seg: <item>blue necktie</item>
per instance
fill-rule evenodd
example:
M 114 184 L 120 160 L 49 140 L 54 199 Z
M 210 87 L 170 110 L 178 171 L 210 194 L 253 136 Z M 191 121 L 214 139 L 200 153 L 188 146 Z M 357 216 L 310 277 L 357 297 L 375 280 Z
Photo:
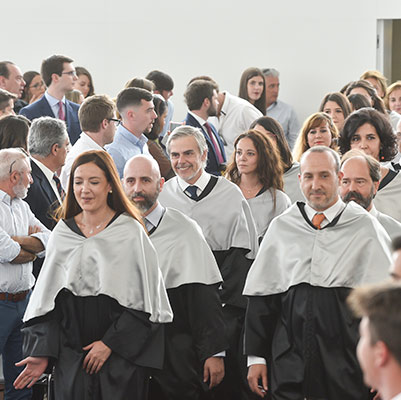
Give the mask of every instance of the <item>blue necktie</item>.
M 190 185 L 192 186 L 188 186 L 185 191 L 188 193 L 190 198 L 194 200 L 197 200 L 198 198 L 197 191 L 198 187 L 194 185 Z

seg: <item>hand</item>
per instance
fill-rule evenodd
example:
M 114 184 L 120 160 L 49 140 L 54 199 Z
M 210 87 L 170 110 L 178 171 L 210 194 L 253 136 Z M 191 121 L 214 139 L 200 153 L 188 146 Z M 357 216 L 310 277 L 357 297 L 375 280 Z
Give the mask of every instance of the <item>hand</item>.
M 210 379 L 209 389 L 210 389 L 218 385 L 222 380 L 224 376 L 224 359 L 221 357 L 209 357 L 204 364 L 204 382 L 206 382 Z
M 248 373 L 248 377 L 247 377 L 249 385 L 252 391 L 261 397 L 265 397 L 267 393 L 268 387 L 267 370 L 267 366 L 263 364 L 254 364 L 249 367 Z M 260 387 L 258 383 L 261 378 L 262 382 L 262 387 Z
M 28 236 L 29 236 L 33 234 L 41 232 L 41 230 L 39 226 L 29 226 L 28 231 Z
M 29 104 L 31 104 L 42 97 L 44 93 L 45 92 L 40 92 L 42 93 L 39 93 L 35 95 L 32 96 L 29 102 Z
M 19 366 L 27 365 L 24 369 L 16 379 L 14 382 L 14 387 L 17 389 L 24 389 L 28 384 L 28 388 L 32 387 L 35 383 L 45 371 L 48 364 L 48 357 L 28 357 L 14 365 Z
M 82 348 L 86 351 L 89 350 L 89 351 L 84 360 L 83 365 L 83 369 L 86 369 L 87 374 L 91 374 L 99 372 L 103 365 L 109 357 L 111 353 L 111 349 L 107 346 L 101 341 L 96 341 Z

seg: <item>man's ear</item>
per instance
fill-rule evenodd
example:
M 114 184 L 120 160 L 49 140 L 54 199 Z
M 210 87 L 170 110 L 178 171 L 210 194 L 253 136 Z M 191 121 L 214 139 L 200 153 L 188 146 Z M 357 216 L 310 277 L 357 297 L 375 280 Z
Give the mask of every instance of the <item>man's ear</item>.
M 51 148 L 51 154 L 55 156 L 56 156 L 59 148 L 59 145 L 56 143 L 54 143 Z
M 377 367 L 383 367 L 389 362 L 391 355 L 390 351 L 387 346 L 383 341 L 377 341 L 374 345 L 374 350 L 373 348 L 374 354 L 374 361 Z
M 164 186 L 165 180 L 165 178 L 163 177 L 160 178 L 159 188 L 160 192 L 162 191 Z

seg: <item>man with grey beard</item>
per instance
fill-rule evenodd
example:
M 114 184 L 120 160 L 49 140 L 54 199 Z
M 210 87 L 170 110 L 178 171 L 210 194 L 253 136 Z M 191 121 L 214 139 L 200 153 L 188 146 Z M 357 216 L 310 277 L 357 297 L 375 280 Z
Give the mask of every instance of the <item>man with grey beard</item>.
M 26 196 L 32 180 L 30 162 L 28 157 L 21 149 L 2 149 L 0 153 L 0 299 L 0 353 L 2 357 L 5 382 L 5 397 L 16 399 L 31 399 L 31 389 L 15 390 L 13 386 L 13 382 L 22 370 L 21 366 L 16 368 L 15 363 L 22 359 L 22 338 L 20 330 L 24 313 L 29 299 L 31 289 L 35 281 L 32 271 L 32 262 L 38 257 L 43 257 L 50 233 L 47 229 L 34 215 L 26 202 L 22 201 Z
M 352 201 L 357 203 L 372 215 L 377 218 L 380 223 L 384 227 L 391 239 L 401 235 L 401 223 L 389 216 L 378 211 L 373 204 L 373 200 L 377 192 L 381 178 L 380 167 L 380 163 L 372 157 L 358 150 L 351 150 L 344 154 L 342 159 L 341 168 L 343 175 L 340 186 L 339 192 L 342 199 L 345 203 Z M 398 206 L 395 203 L 394 207 Z

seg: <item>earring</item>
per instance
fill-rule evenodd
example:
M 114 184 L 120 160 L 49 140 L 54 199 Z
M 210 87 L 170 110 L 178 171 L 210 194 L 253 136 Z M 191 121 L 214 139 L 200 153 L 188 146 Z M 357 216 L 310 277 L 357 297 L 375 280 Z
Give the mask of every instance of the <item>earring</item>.
M 109 192 L 109 194 L 112 194 L 112 188 Z

